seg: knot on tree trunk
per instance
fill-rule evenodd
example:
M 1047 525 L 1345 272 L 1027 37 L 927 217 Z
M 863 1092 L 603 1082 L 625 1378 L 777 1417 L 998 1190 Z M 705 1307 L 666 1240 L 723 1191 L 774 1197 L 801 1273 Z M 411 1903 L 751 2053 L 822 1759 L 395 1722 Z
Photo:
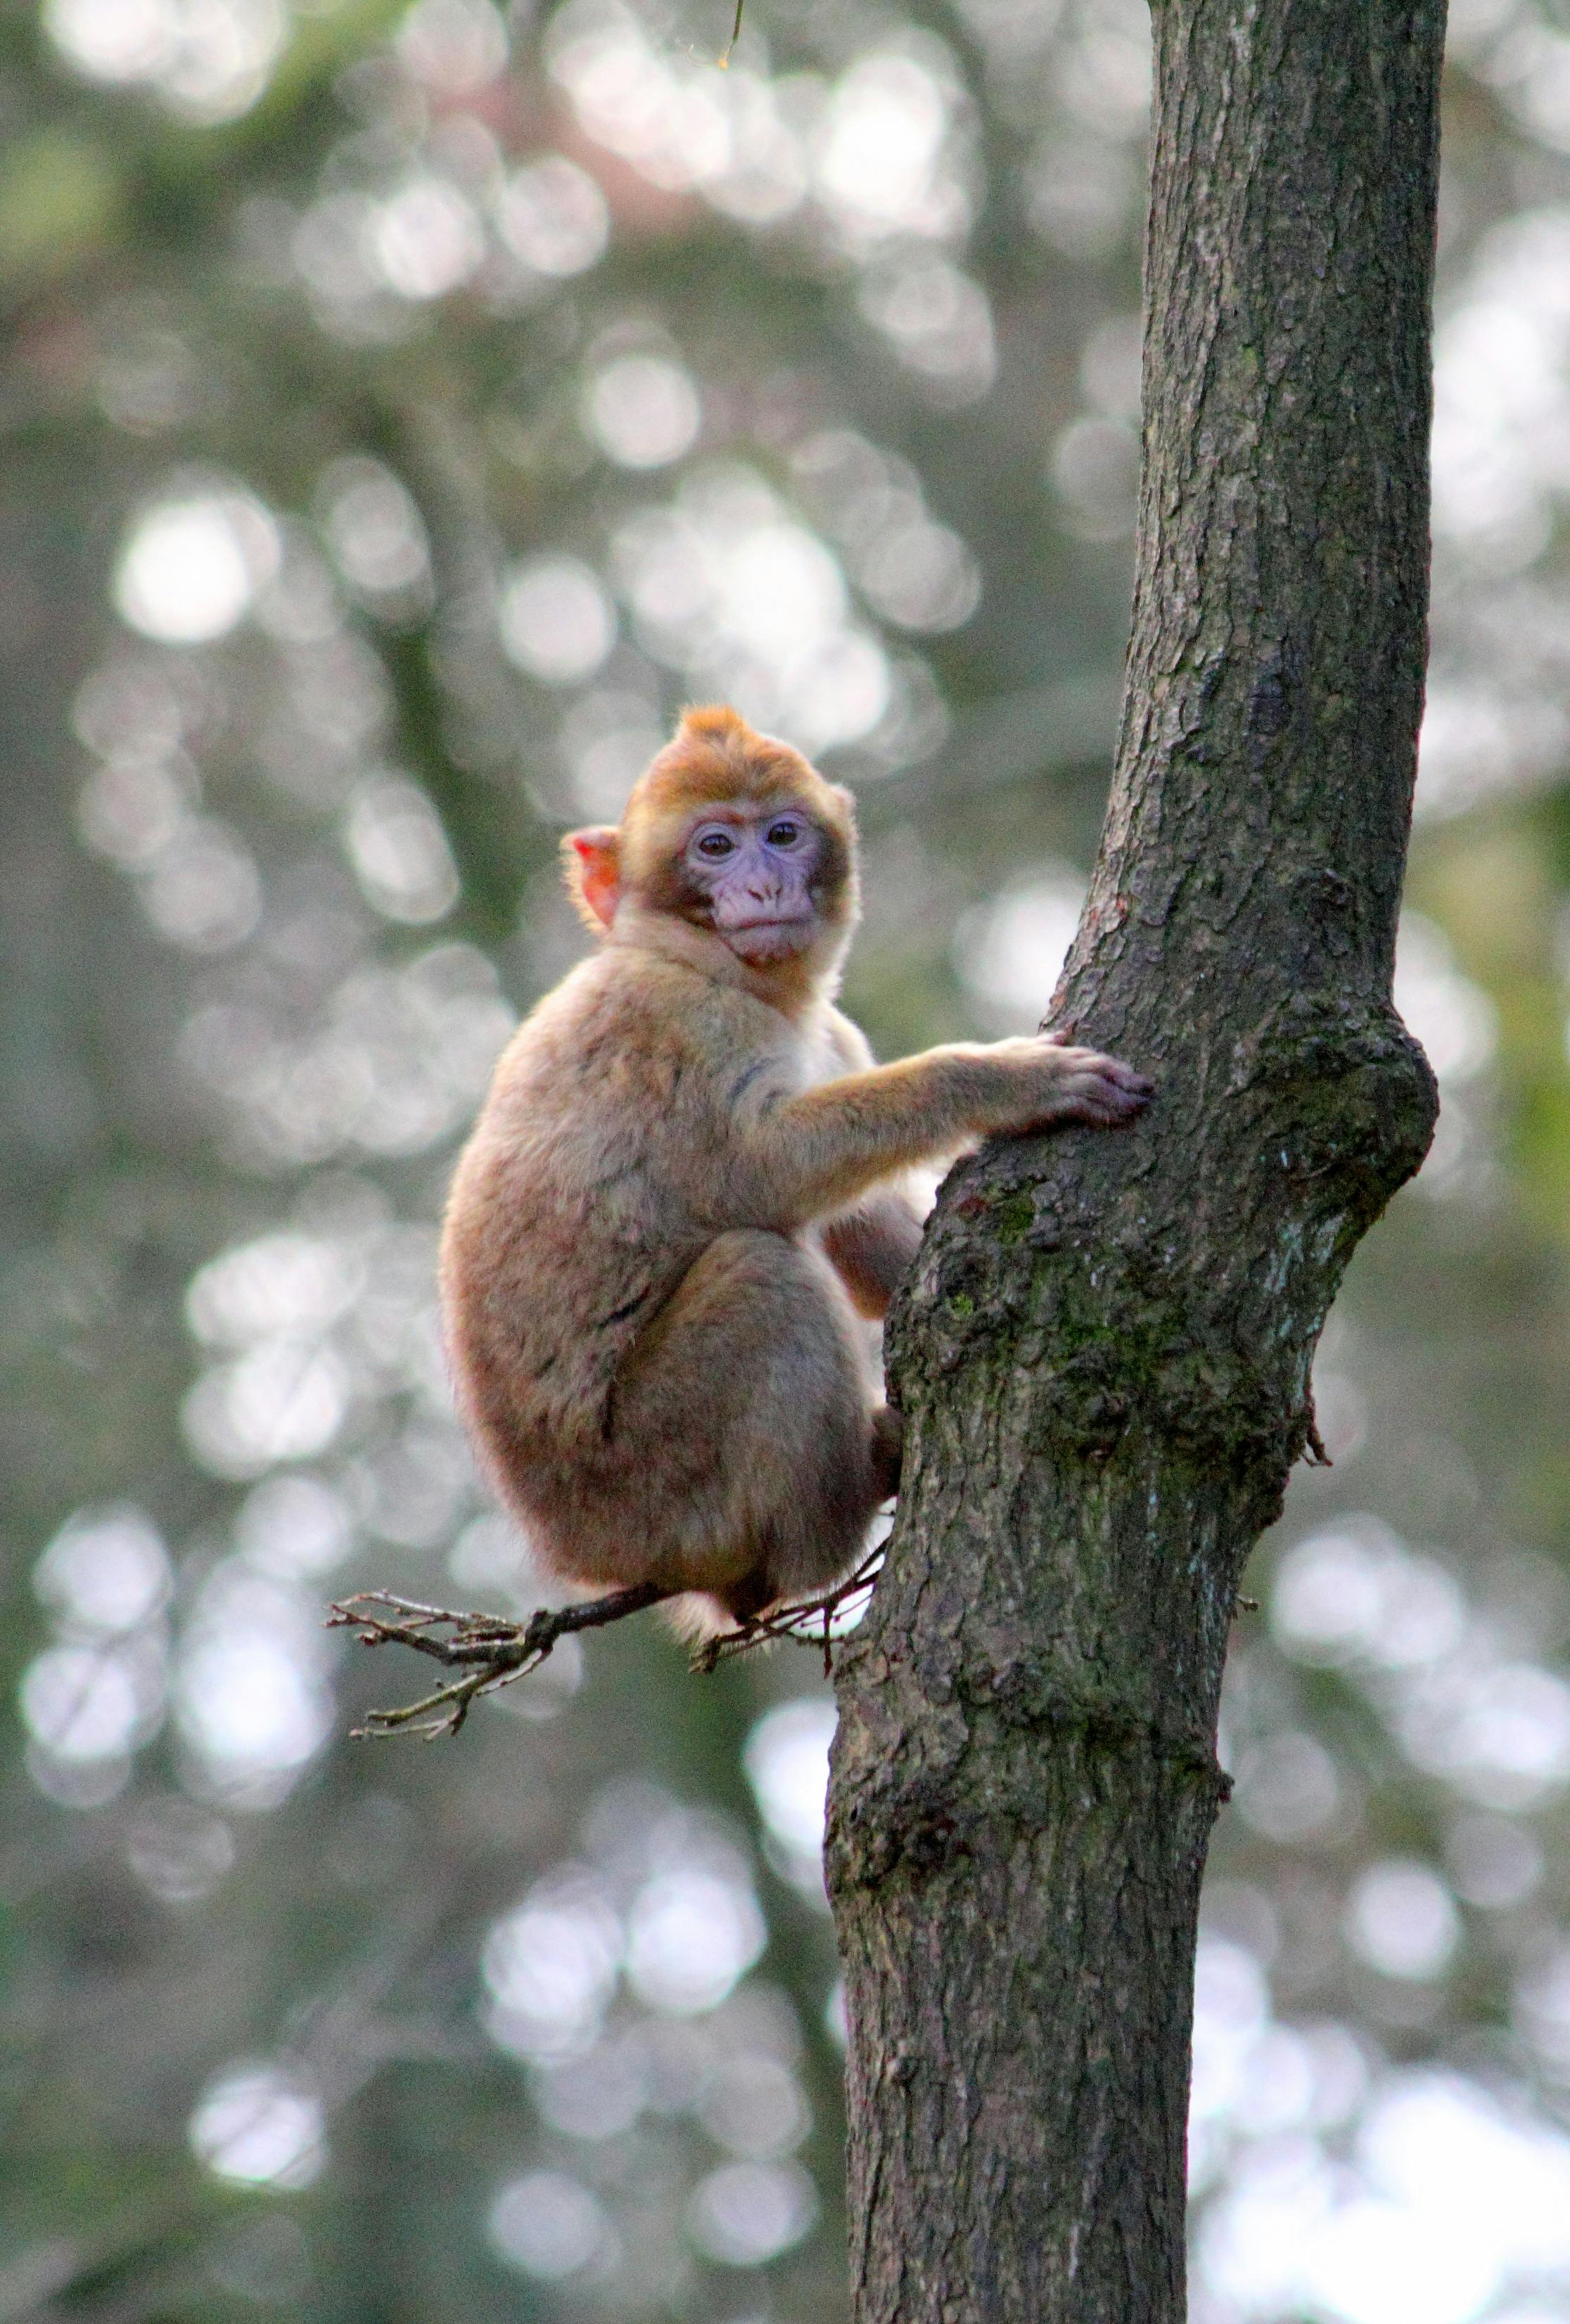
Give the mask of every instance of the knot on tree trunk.
M 1218 1763 L 1211 1732 L 1156 1713 L 1109 1676 L 1066 1685 L 1064 1672 L 1039 1665 L 1030 1685 L 1020 1687 L 1018 1665 L 1001 1674 L 983 1657 L 965 1671 L 960 1721 L 912 1720 L 909 1732 L 917 1748 L 891 1759 L 878 1749 L 867 1707 L 878 1679 L 865 1670 L 835 1746 L 836 1767 L 825 1845 L 826 1877 L 832 1898 L 928 1882 L 970 1860 L 1002 1860 L 1049 1831 L 1067 1812 L 1122 1823 L 1138 1796 L 1160 1796 L 1167 1814 L 1203 1838 L 1232 1784 Z M 997 1680 L 1003 1699 L 987 1702 L 989 1676 Z

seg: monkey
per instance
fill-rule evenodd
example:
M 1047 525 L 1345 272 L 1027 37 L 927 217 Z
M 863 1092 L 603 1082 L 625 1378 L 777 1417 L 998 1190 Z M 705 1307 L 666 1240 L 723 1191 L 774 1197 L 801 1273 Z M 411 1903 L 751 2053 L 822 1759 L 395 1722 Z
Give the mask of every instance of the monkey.
M 921 1239 L 922 1221 L 900 1174 L 993 1133 L 1125 1123 L 1144 1109 L 1154 1084 L 1130 1065 L 1048 1035 L 944 1047 L 880 1066 L 859 1028 L 833 1004 L 860 902 L 854 801 L 793 748 L 718 706 L 690 709 L 633 787 L 620 825 L 572 831 L 561 843 L 567 887 L 599 946 L 538 1004 L 508 1045 L 450 1187 L 439 1260 L 445 1332 L 457 1401 L 484 1471 L 545 1567 L 568 1584 L 667 1600 L 678 1626 L 697 1638 L 833 1584 L 853 1569 L 874 1513 L 898 1488 L 902 1426 L 875 1376 L 868 1323 L 881 1319 Z

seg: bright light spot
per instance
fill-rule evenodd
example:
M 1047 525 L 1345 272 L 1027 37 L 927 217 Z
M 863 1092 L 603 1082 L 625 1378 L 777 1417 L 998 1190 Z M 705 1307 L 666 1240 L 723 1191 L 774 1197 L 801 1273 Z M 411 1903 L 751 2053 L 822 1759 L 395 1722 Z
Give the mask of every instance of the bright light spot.
M 1455 1891 L 1467 1902 L 1484 1909 L 1509 1909 L 1525 1901 L 1540 1885 L 1545 1868 L 1544 1852 L 1532 1833 L 1498 1815 L 1479 1814 L 1463 1817 L 1452 1827 L 1446 1844 L 1446 1860 Z
M 1288 1846 L 1323 1828 L 1334 1815 L 1340 1797 L 1334 1763 L 1316 1738 L 1299 1731 L 1283 1731 L 1248 1747 L 1240 1755 L 1236 1773 L 1236 1803 L 1246 1822 L 1279 1844 Z
M 62 1646 L 42 1652 L 24 1670 L 19 1690 L 23 1720 L 40 1746 L 56 1759 L 70 1762 L 119 1758 L 133 1746 L 144 1728 L 146 1706 L 135 1667 L 126 1656 L 86 1646 Z
M 467 199 L 445 178 L 427 174 L 411 180 L 380 206 L 373 230 L 373 245 L 378 264 L 392 290 L 413 302 L 433 300 L 455 289 L 476 271 L 485 255 L 485 236 L 479 219 Z
M 1432 2230 L 1445 2217 L 1470 2227 L 1477 2257 L 1465 2273 L 1475 2278 L 1479 2260 L 1494 2274 L 1501 2260 L 1516 2272 L 1570 2266 L 1570 2140 L 1548 2126 L 1510 2118 L 1456 2077 L 1417 2075 L 1375 2103 L 1359 2141 L 1360 2158 L 1374 2181 Z M 1371 2319 L 1389 2318 L 1389 2306 L 1375 2307 L 1371 2282 L 1363 2289 L 1362 2310 Z M 1453 2227 L 1444 2237 L 1454 2257 L 1460 2238 Z M 1491 2219 L 1493 2232 L 1477 2233 Z
M 356 591 L 374 601 L 424 590 L 429 576 L 429 553 L 426 530 L 413 499 L 397 477 L 376 460 L 352 455 L 329 465 L 317 490 L 327 542 L 343 576 Z
M 1264 2142 L 1241 2158 L 1224 2193 L 1204 2218 L 1199 2238 L 1200 2275 L 1224 2315 L 1253 2319 L 1310 2313 L 1336 2324 L 1462 2324 L 1503 2313 L 1494 2305 L 1508 2285 L 1524 2279 L 1561 2279 L 1570 2264 L 1570 2142 L 1555 2130 L 1511 2114 L 1457 2077 L 1425 2072 L 1391 2077 L 1374 2098 L 1357 2144 L 1353 2172 L 1332 2169 L 1317 2147 L 1304 2140 Z
M 817 1698 L 803 1698 L 778 1705 L 755 1722 L 744 1748 L 744 1766 L 770 1836 L 783 1852 L 786 1875 L 815 1901 L 823 1899 L 822 1849 L 829 1748 L 837 1721 L 834 1703 Z
M 1437 1978 L 1450 1963 L 1461 1938 L 1460 1923 L 1448 1887 L 1431 1868 L 1414 1860 L 1389 1859 L 1368 1868 L 1354 1883 L 1346 1908 L 1346 1932 L 1355 1950 L 1374 1968 L 1393 1978 L 1421 1981 Z
M 628 1921 L 627 1978 L 650 2006 L 678 2015 L 698 2014 L 716 2007 L 758 1958 L 766 1941 L 766 1926 L 750 1887 L 708 1872 L 672 1870 L 654 1876 L 637 1895 Z
M 638 642 L 655 658 L 681 669 L 694 696 L 732 699 L 765 731 L 788 731 L 808 750 L 858 738 L 873 730 L 890 705 L 890 664 L 875 640 L 849 625 L 847 590 L 836 558 L 813 530 L 787 518 L 776 495 L 749 468 L 729 465 L 704 468 L 683 485 L 671 508 L 645 510 L 620 527 L 613 543 L 613 563 L 630 604 Z
M 181 1407 L 181 1425 L 194 1454 L 216 1475 L 235 1480 L 251 1479 L 278 1462 L 308 1459 L 322 1452 L 337 1434 L 348 1411 L 349 1384 L 342 1361 L 332 1351 L 283 1337 L 261 1342 L 235 1361 L 209 1370 L 191 1387 Z
M 951 947 L 954 964 L 989 1029 L 1001 1034 L 1034 1031 L 1047 1010 L 1083 911 L 1086 890 L 1083 877 L 1067 865 L 1048 861 L 1028 882 L 1010 889 L 990 902 L 965 912 L 956 924 Z
M 1531 678 L 1524 686 L 1502 657 L 1490 656 L 1489 675 L 1448 684 L 1438 674 L 1429 687 L 1420 737 L 1417 809 L 1423 816 L 1444 816 L 1462 812 L 1479 800 L 1547 772 L 1560 764 L 1570 739 L 1570 723 L 1562 706 L 1541 690 L 1532 641 L 1534 626 L 1528 618 L 1512 622 L 1510 607 L 1501 608 L 1504 621 L 1527 645 Z
M 697 440 L 701 415 L 697 388 L 688 370 L 670 359 L 652 355 L 627 355 L 614 359 L 596 373 L 585 393 L 584 414 L 587 429 L 612 460 L 636 470 L 665 466 L 683 456 Z
M 1462 1766 L 1486 1772 L 1481 1784 L 1474 1772 L 1471 1786 L 1481 1797 L 1494 1790 L 1503 1794 L 1490 1803 L 1528 1806 L 1570 1774 L 1570 1688 L 1560 1676 L 1535 1665 L 1506 1663 L 1475 1673 L 1457 1693 L 1455 1748 Z M 1497 1786 L 1487 1780 L 1488 1772 L 1505 1779 Z
M 421 788 L 404 777 L 384 772 L 365 777 L 353 792 L 343 820 L 345 844 L 360 886 L 369 903 L 389 918 L 407 924 L 425 924 L 442 918 L 458 899 L 459 881 L 441 823 Z
M 718 210 L 750 223 L 764 223 L 790 214 L 804 198 L 808 176 L 804 138 L 818 108 L 822 86 L 813 75 L 795 74 L 782 86 L 737 65 L 719 78 L 707 58 L 678 56 L 669 42 L 617 0 L 569 0 L 551 16 L 544 44 L 550 75 L 568 91 L 580 123 L 597 143 L 620 155 L 651 182 L 670 191 L 697 189 Z
M 1394 997 L 1398 1010 L 1422 1046 L 1440 1083 L 1463 1083 L 1476 1077 L 1492 1062 L 1497 1040 L 1497 1014 L 1488 995 L 1456 969 L 1450 944 L 1438 926 L 1409 908 L 1402 913 L 1398 945 Z
M 45 0 L 42 19 L 45 32 L 74 68 L 87 77 L 110 82 L 131 81 L 153 77 L 171 58 L 174 42 L 174 11 L 167 0 Z
M 568 1869 L 541 1882 L 524 1903 L 493 1924 L 483 1950 L 482 1971 L 492 2001 L 486 2015 L 487 2029 L 501 2046 L 526 2055 L 548 2059 L 582 2048 L 591 2040 L 615 1984 L 622 1950 L 621 1925 L 602 1887 L 590 1874 Z
M 224 1820 L 194 1803 L 174 1796 L 144 1803 L 132 1821 L 126 1843 L 126 1856 L 132 1870 L 152 1894 L 171 1904 L 192 1902 L 212 1894 L 232 1868 L 236 1855 L 233 1837 Z
M 39 1598 L 60 1616 L 82 1628 L 113 1634 L 134 1630 L 163 1607 L 171 1581 L 168 1554 L 157 1529 L 139 1508 L 124 1506 L 80 1510 L 65 1522 L 34 1567 L 33 1584 Z
M 247 612 L 256 594 L 276 570 L 281 552 L 277 528 L 264 508 L 250 495 L 231 488 L 171 498 L 149 507 L 136 519 L 120 557 L 114 585 L 115 608 L 132 627 L 162 643 L 208 643 L 229 632 Z
M 247 1591 L 226 1590 L 211 1614 L 198 1626 L 181 1662 L 175 1698 L 176 1717 L 185 1738 L 201 1756 L 214 1779 L 226 1791 L 291 1774 L 303 1766 L 325 1742 L 331 1729 L 332 1704 L 318 1669 L 321 1651 L 314 1629 L 306 1630 L 309 1612 L 276 1595 L 269 1597 L 259 1577 Z
M 298 2190 L 313 2182 L 326 2163 L 325 2114 L 320 2099 L 296 2079 L 275 2066 L 258 2062 L 229 2068 L 211 2084 L 193 2112 L 188 2135 L 196 2157 L 216 2175 L 236 2182 Z
M 1150 102 L 1151 84 L 1151 43 L 1148 13 L 1134 0 L 1104 0 L 1104 4 L 1086 12 L 1076 37 L 1064 42 L 1055 57 L 1057 95 L 1080 123 L 1110 139 L 1135 136 L 1143 126 Z
M 87 844 L 130 872 L 143 871 L 157 861 L 178 835 L 200 791 L 195 770 L 180 752 L 169 764 L 141 758 L 113 759 L 95 770 L 81 787 L 77 807 L 78 828 Z
M 796 2075 L 781 2061 L 751 2052 L 743 2052 L 723 2061 L 699 2099 L 697 2117 L 708 2135 L 733 2153 L 750 2161 L 770 2162 L 780 2159 L 796 2150 L 811 2128 L 811 2115 Z
M 921 632 L 944 632 L 963 625 L 975 611 L 983 593 L 979 568 L 963 540 L 948 528 L 924 518 L 881 531 L 856 565 L 856 579 L 877 612 L 898 626 Z
M 279 0 L 46 0 L 43 27 L 67 60 L 85 77 L 109 83 L 152 83 L 176 110 L 209 124 L 230 120 L 247 111 L 262 94 L 286 38 L 287 25 Z
M 262 916 L 263 886 L 254 860 L 239 836 L 215 817 L 187 817 L 143 871 L 137 894 L 149 919 L 165 939 L 194 953 L 217 954 L 235 948 L 254 932 Z
M 532 678 L 551 685 L 573 684 L 591 676 L 609 653 L 616 634 L 615 614 L 608 597 L 593 568 L 575 558 L 556 556 L 534 558 L 512 568 L 503 586 L 499 612 L 502 642 L 510 660 Z
M 1042 237 L 1071 259 L 1094 260 L 1105 257 L 1124 235 L 1134 213 L 1138 181 L 1128 154 L 1105 138 L 1075 138 L 1054 134 L 1044 139 L 1030 169 L 1026 183 L 1027 211 L 1030 225 Z
M 1433 443 L 1435 529 L 1464 544 L 1471 560 L 1492 574 L 1515 572 L 1532 561 L 1547 543 L 1554 502 L 1570 493 L 1570 462 L 1565 448 L 1570 422 L 1570 304 L 1564 296 L 1565 272 L 1570 251 L 1570 219 L 1562 209 L 1520 213 L 1485 238 L 1479 250 L 1466 293 L 1436 331 L 1435 372 L 1436 406 Z M 1555 78 L 1560 90 L 1570 88 L 1570 42 L 1551 42 L 1559 74 L 1527 76 L 1539 94 Z
M 669 735 L 659 716 L 658 706 L 645 696 L 623 687 L 598 687 L 573 705 L 558 728 L 558 748 L 572 774 L 575 798 L 586 813 L 603 818 L 618 819 L 633 783 Z
M 792 1850 L 817 1857 L 822 1848 L 829 1749 L 838 1720 L 834 1703 L 825 1699 L 806 1697 L 775 1706 L 755 1723 L 744 1748 L 744 1766 L 765 1821 L 772 1834 Z
M 1378 1519 L 1353 1516 L 1337 1531 L 1310 1536 L 1295 1545 L 1280 1562 L 1272 1584 L 1270 1612 L 1272 1629 L 1288 1651 L 1305 1660 L 1339 1662 L 1357 1655 L 1392 1670 L 1434 1662 L 1459 1646 L 1465 1626 L 1465 1605 L 1455 1582 L 1431 1560 L 1413 1556 Z
M 512 2266 L 541 2281 L 558 2282 L 577 2273 L 605 2254 L 611 2239 L 608 2224 L 597 2199 L 581 2182 L 559 2172 L 540 2171 L 526 2174 L 503 2185 L 492 2205 L 487 2222 L 487 2236 L 498 2255 Z
M 1093 542 L 1108 542 L 1127 538 L 1133 530 L 1139 476 L 1139 439 L 1135 429 L 1125 421 L 1089 415 L 1074 420 L 1058 436 L 1051 451 L 1050 477 L 1062 504 L 1066 524 L 1078 538 Z
M 816 639 L 843 620 L 846 599 L 842 575 L 831 552 L 805 528 L 789 523 L 762 524 L 743 535 L 729 551 L 725 574 L 729 626 L 738 641 L 762 653 L 780 638 Z
M 298 1030 L 241 1001 L 211 1003 L 189 1020 L 180 1046 L 190 1068 L 226 1099 L 246 1151 L 269 1166 L 319 1161 L 339 1153 L 407 1154 L 422 1150 L 468 1120 L 516 1019 L 497 990 L 495 969 L 471 946 L 448 942 L 400 965 L 370 960 L 352 965 L 310 1026 Z M 351 927 L 346 950 L 351 961 L 360 933 Z
M 817 2202 L 812 2181 L 801 2166 L 788 2163 L 765 2163 L 740 2162 L 719 2167 L 699 2183 L 687 2215 L 693 2239 L 707 2255 L 725 2264 L 737 2267 L 760 2267 L 803 2240 L 817 2219 Z
M 900 361 L 924 379 L 934 400 L 951 406 L 974 401 L 991 388 L 996 373 L 996 352 L 990 304 L 981 285 L 946 259 L 930 253 L 894 256 L 868 269 L 857 297 L 862 312 L 890 340 Z
M 351 1514 L 341 1495 L 318 1477 L 285 1473 L 268 1479 L 248 1493 L 236 1518 L 235 1544 L 245 1561 L 258 1571 L 283 1581 L 314 1581 L 340 1563 L 354 1547 L 355 1536 Z
M 1560 2069 L 1570 2066 L 1570 1946 L 1560 1944 L 1533 1963 L 1519 1979 L 1515 1995 L 1515 2014 L 1520 2030 L 1545 2058 Z
M 211 1345 L 237 1347 L 282 1333 L 319 1331 L 337 1319 L 349 1306 L 363 1281 L 361 1268 L 349 1263 L 337 1244 L 287 1229 L 231 1248 L 198 1271 L 186 1295 L 186 1319 L 196 1337 Z
M 553 278 L 567 278 L 582 272 L 600 260 L 609 241 L 610 219 L 605 199 L 596 180 L 577 165 L 559 155 L 548 155 L 511 173 L 497 198 L 495 211 L 498 231 L 514 255 L 538 273 Z
M 1080 381 L 1088 401 L 1113 417 L 1137 420 L 1141 412 L 1142 362 L 1142 322 L 1139 313 L 1114 316 L 1098 326 L 1086 339 L 1080 359 Z
M 634 2124 L 651 2094 L 651 2080 L 644 2044 L 633 2034 L 618 2040 L 602 2039 L 585 2053 L 557 2061 L 536 2063 L 531 2074 L 531 2093 L 537 2111 L 549 2126 L 573 2136 L 596 2140 L 618 2135 Z
M 944 152 L 948 131 L 948 98 L 936 74 L 910 52 L 895 50 L 863 56 L 840 77 L 824 115 L 816 174 L 818 195 L 852 233 L 868 235 L 907 233 L 948 239 L 964 231 L 971 207 L 964 185 Z M 947 54 L 935 42 L 922 44 L 947 66 Z
M 508 54 L 507 34 L 502 19 L 489 0 L 418 0 L 405 16 L 397 32 L 395 46 L 401 62 L 412 78 L 447 96 L 466 95 L 488 86 L 505 69 Z
M 553 15 L 546 40 L 546 55 L 552 76 L 568 90 L 580 120 L 596 141 L 622 155 L 651 182 L 672 190 L 726 179 L 734 147 L 728 113 L 735 101 L 713 70 L 671 60 L 666 41 L 652 41 L 632 11 L 610 0 L 570 0 Z

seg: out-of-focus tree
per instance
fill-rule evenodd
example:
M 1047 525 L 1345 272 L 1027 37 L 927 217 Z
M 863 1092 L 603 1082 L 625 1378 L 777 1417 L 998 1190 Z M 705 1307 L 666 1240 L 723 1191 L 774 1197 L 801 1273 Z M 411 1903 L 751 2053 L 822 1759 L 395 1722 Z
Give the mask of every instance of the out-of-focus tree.
M 9 2041 L 0 2315 L 95 2318 L 833 2317 L 843 2301 L 834 1975 L 816 1863 L 827 1701 L 805 1657 L 695 1680 L 651 1626 L 565 1653 L 439 1753 L 341 1742 L 367 1681 L 319 1625 L 322 1600 L 364 1582 L 522 1607 L 539 1586 L 478 1491 L 452 1427 L 431 1322 L 431 1229 L 449 1158 L 506 1027 L 571 954 L 551 862 L 561 825 L 607 812 L 682 697 L 728 694 L 860 788 L 871 899 L 849 998 L 884 1050 L 1036 1021 L 1074 922 L 1104 793 L 1127 612 L 1149 25 L 1131 0 L 974 0 L 942 9 L 755 0 L 725 74 L 726 11 L 570 0 L 538 19 L 479 0 L 54 0 L 0 23 L 5 732 L 1 1289 L 9 1729 L 0 1868 Z M 1261 1565 L 1266 1611 L 1236 1642 L 1223 1729 L 1238 1790 L 1212 1855 L 1195 2085 L 1196 2312 L 1217 2324 L 1321 2315 L 1464 2324 L 1568 2296 L 1570 1895 L 1555 1859 L 1570 1782 L 1565 1307 L 1570 474 L 1570 41 L 1545 0 L 1468 0 L 1454 11 L 1438 364 L 1435 666 L 1399 992 L 1445 1092 L 1436 1154 L 1356 1266 L 1317 1379 L 1333 1471 L 1302 1479 Z

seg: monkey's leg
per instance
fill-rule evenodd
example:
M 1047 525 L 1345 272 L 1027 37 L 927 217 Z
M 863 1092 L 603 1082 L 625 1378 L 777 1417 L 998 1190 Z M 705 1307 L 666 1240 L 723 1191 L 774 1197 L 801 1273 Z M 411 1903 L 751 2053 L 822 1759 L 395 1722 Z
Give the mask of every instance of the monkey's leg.
M 859 1314 L 873 1322 L 882 1321 L 894 1291 L 914 1259 L 923 1234 L 924 1220 L 903 1189 L 873 1192 L 850 1210 L 830 1217 L 819 1228 L 819 1239 Z
M 782 1599 L 824 1588 L 856 1563 L 870 1520 L 897 1475 L 898 1420 L 877 1402 L 862 1327 L 833 1268 L 813 1244 L 750 1230 L 722 1235 L 705 1251 L 643 1339 L 617 1386 L 614 1434 L 623 1473 L 605 1521 L 651 1545 L 649 1575 L 674 1592 L 700 1591 L 742 1619 Z

